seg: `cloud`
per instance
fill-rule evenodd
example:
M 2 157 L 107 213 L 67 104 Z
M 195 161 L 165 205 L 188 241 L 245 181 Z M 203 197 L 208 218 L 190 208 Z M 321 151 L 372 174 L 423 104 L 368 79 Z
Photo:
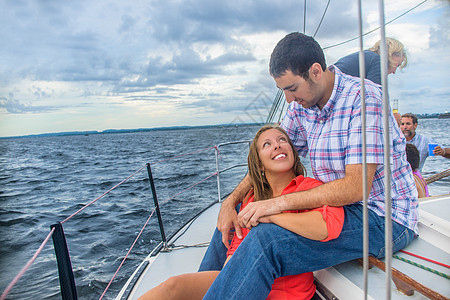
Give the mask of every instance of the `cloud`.
M 232 2 L 213 2 L 206 0 L 190 0 L 181 2 L 172 1 L 153 3 L 148 23 L 152 28 L 152 34 L 163 42 L 168 39 L 182 43 L 205 42 L 218 42 L 222 43 L 235 42 L 239 35 L 257 32 L 270 32 L 280 30 L 289 32 L 303 29 L 303 5 L 297 1 L 292 0 L 282 1 L 244 1 L 237 5 Z M 358 19 L 353 12 L 356 8 L 355 4 L 348 3 L 344 6 L 340 2 L 332 3 L 326 15 L 327 19 L 323 32 L 331 36 L 338 32 L 341 34 L 347 30 L 354 27 L 356 23 L 350 21 Z M 313 1 L 308 3 L 307 10 L 307 33 L 312 34 L 316 30 L 326 5 L 325 1 Z M 335 26 L 338 20 L 341 26 Z
M 92 1 L 84 0 L 65 2 L 31 0 L 27 1 L 0 1 L 1 20 L 0 46 L 0 105 L 2 114 L 35 114 L 58 110 L 58 114 L 46 114 L 46 118 L 58 117 L 66 119 L 86 114 L 96 116 L 94 124 L 99 124 L 107 117 L 97 113 L 121 109 L 120 114 L 128 110 L 138 115 L 141 109 L 151 111 L 161 117 L 175 106 L 180 117 L 177 122 L 193 124 L 198 120 L 204 123 L 213 123 L 231 116 L 252 119 L 246 112 L 250 103 L 263 92 L 271 102 L 278 90 L 268 72 L 268 60 L 275 43 L 287 33 L 294 31 L 303 31 L 303 3 L 296 1 L 244 0 L 237 5 L 232 2 L 202 0 L 134 1 Z M 433 111 L 444 105 L 449 93 L 443 86 L 448 86 L 445 67 L 449 59 L 448 48 L 450 41 L 448 0 L 429 0 L 418 8 L 387 27 L 388 34 L 396 34 L 410 51 L 411 65 L 403 72 L 391 76 L 394 81 L 389 92 L 390 96 L 398 98 L 401 104 L 410 106 L 418 101 L 423 101 L 422 110 Z M 324 47 L 358 36 L 356 2 L 339 0 L 331 2 L 315 39 Z M 307 1 L 306 34 L 315 34 L 328 1 Z M 386 20 L 394 18 L 421 1 L 399 0 L 394 2 L 386 2 Z M 377 3 L 366 0 L 363 4 L 365 32 L 378 26 Z M 358 40 L 326 50 L 328 64 L 347 54 L 356 51 Z M 364 38 L 366 47 L 378 39 L 378 31 Z M 267 108 L 257 101 L 252 110 L 255 115 Z M 443 105 L 424 100 L 439 96 Z M 128 127 L 117 119 L 117 128 Z M 148 127 L 148 118 L 142 118 L 146 124 L 141 127 Z M 9 131 L 5 121 L 3 131 Z M 137 124 L 138 117 L 132 117 Z
M 0 97 L 0 109 L 2 109 L 7 110 L 5 111 L 12 114 L 35 113 L 40 113 L 54 111 L 57 109 L 55 107 L 47 106 L 38 106 L 26 105 L 19 102 L 18 100 L 14 99 L 14 95 L 10 93 L 8 98 L 4 97 Z
M 5 57 L 13 57 L 17 61 L 6 67 L 1 77 L 30 78 L 34 80 L 85 81 L 95 81 L 109 83 L 116 93 L 134 87 L 151 87 L 160 85 L 189 84 L 207 76 L 224 74 L 226 66 L 237 62 L 244 63 L 255 59 L 242 38 L 243 35 L 257 32 L 290 31 L 294 28 L 299 29 L 302 19 L 303 6 L 293 0 L 284 2 L 268 1 L 245 1 L 239 5 L 227 2 L 213 2 L 205 0 L 190 0 L 182 2 L 172 1 L 137 2 L 132 5 L 112 1 L 111 3 L 82 1 L 70 4 L 60 5 L 51 2 L 27 1 L 20 5 L 9 2 L 3 4 L 3 9 L 8 12 L 4 23 L 8 25 L 0 34 L 3 40 L 8 40 L 10 46 L 0 52 Z M 318 20 L 324 8 L 323 4 L 312 2 L 308 4 L 308 23 L 318 25 L 313 20 Z M 221 48 L 222 55 L 214 58 L 208 57 L 211 47 Z M 332 35 L 336 27 L 331 21 L 332 26 L 324 31 Z M 326 16 L 338 19 L 342 10 Z M 348 26 L 338 26 L 341 32 Z
M 200 79 L 213 75 L 225 74 L 224 68 L 228 65 L 238 63 L 256 61 L 255 57 L 250 53 L 227 53 L 215 58 L 208 57 L 204 59 L 195 51 L 191 49 L 185 49 L 185 50 L 167 59 L 161 56 L 151 57 L 141 71 L 130 78 L 123 79 L 121 83 L 116 88 L 117 93 L 124 89 L 129 91 L 129 88 L 142 87 L 154 87 L 160 85 L 164 85 L 168 86 L 180 84 L 188 84 L 196 82 Z

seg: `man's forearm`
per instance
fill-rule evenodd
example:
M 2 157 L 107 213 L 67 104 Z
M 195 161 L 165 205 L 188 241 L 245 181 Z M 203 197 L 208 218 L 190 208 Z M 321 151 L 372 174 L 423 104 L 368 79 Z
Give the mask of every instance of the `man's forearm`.
M 288 210 L 312 209 L 326 205 L 338 207 L 354 203 L 362 200 L 363 196 L 362 179 L 362 165 L 359 169 L 356 165 L 352 165 L 346 167 L 346 177 L 329 182 L 309 190 L 283 195 L 277 198 L 276 201 L 280 201 L 281 211 Z M 368 164 L 367 177 L 368 193 L 369 195 L 373 179 L 377 166 L 373 164 Z
M 232 193 L 223 201 L 223 205 L 229 205 L 233 207 L 236 207 L 244 198 L 248 192 L 251 188 L 251 185 L 248 173 L 244 178 L 238 185 Z

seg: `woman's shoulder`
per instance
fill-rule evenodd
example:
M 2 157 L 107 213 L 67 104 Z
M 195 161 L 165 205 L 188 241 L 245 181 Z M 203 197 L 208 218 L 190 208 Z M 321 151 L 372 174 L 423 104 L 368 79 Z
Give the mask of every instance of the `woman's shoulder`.
M 322 182 L 314 178 L 309 177 L 305 177 L 302 175 L 300 175 L 295 178 L 296 182 L 296 191 L 306 190 L 311 189 L 320 185 L 323 184 Z

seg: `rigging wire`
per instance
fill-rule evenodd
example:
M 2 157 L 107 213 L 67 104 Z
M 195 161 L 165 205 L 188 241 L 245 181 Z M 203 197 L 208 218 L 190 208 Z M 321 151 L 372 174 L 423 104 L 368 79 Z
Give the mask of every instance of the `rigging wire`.
M 106 287 L 99 299 L 100 300 L 103 298 L 113 281 L 127 258 L 142 234 L 142 233 L 149 222 L 151 218 L 156 210 L 156 206 L 151 213 L 147 220 L 141 229 L 137 236 L 128 250 L 127 254 L 125 256 L 122 260 L 119 266 L 114 274 L 112 278 Z
M 420 259 L 425 260 L 432 263 L 437 264 L 444 267 L 449 268 L 450 268 L 450 265 L 448 265 L 446 264 L 432 259 L 419 255 L 403 250 L 400 250 L 398 251 L 415 257 Z
M 450 275 L 447 274 L 434 269 L 423 265 L 413 261 L 407 259 L 403 257 L 397 255 L 393 255 L 393 257 L 406 263 L 410 264 L 414 266 L 430 272 L 439 276 L 446 278 L 446 279 L 450 279 Z
M 16 276 L 10 284 L 9 284 L 0 297 L 1 300 L 4 300 L 9 293 L 17 282 L 18 282 L 29 268 L 34 262 L 39 255 L 53 233 L 54 233 L 55 229 L 54 227 L 49 233 L 33 256 Z
M 426 2 L 428 1 L 426 0 L 423 1 L 405 12 L 391 20 L 385 23 L 385 25 L 387 25 L 391 23 L 410 12 Z M 323 46 L 323 50 L 329 49 L 334 47 L 342 45 L 357 39 L 360 37 L 358 36 L 353 38 L 352 38 L 340 43 L 335 44 L 330 46 L 324 47 Z M 363 36 L 365 36 L 381 28 L 380 27 L 379 25 L 378 27 L 363 34 Z
M 111 188 L 100 196 L 95 199 L 86 205 L 85 205 L 80 209 L 62 221 L 61 224 L 63 224 L 67 221 L 94 203 L 98 200 L 102 198 L 116 188 L 125 182 L 138 173 L 146 167 L 144 166 L 138 170 Z
M 321 25 L 326 13 L 329 6 L 331 0 L 328 0 L 328 2 L 325 9 L 321 19 L 317 28 L 313 36 L 314 39 Z
M 395 21 L 413 10 L 425 3 L 428 0 L 425 0 L 420 3 L 391 20 L 385 23 L 385 25 L 387 25 Z M 359 38 L 359 34 L 358 36 L 339 43 L 330 46 L 324 47 L 323 46 L 323 50 L 329 49 L 335 47 L 348 43 L 355 40 Z M 327 11 L 330 1 L 331 0 L 329 0 L 326 7 L 321 20 L 315 32 L 313 37 L 315 37 L 321 25 L 323 19 Z M 276 111 L 279 105 L 278 103 L 277 103 L 279 99 L 278 98 L 279 96 L 277 95 L 272 106 L 271 110 L 274 110 L 273 114 L 275 114 L 275 109 Z M 305 35 L 306 27 L 306 0 L 304 0 L 304 21 L 303 32 Z M 375 31 L 380 29 L 380 25 L 378 27 L 363 34 L 361 36 L 365 36 Z M 273 116 L 269 116 L 268 121 L 267 119 L 266 123 L 272 122 Z
M 34 262 L 41 252 L 43 248 L 56 229 L 53 228 L 43 242 L 39 248 L 33 256 L 22 269 L 19 273 L 8 286 L 0 296 L 0 300 L 4 300 L 14 286 L 25 273 Z M 98 200 L 102 198 L 116 188 L 144 169 L 146 167 L 144 166 L 132 174 L 98 197 L 71 215 L 61 222 L 62 224 L 69 220 L 76 215 L 80 213 L 85 209 L 94 203 Z M 160 161 L 153 163 L 155 164 L 193 154 L 197 153 L 213 148 L 218 148 L 216 146 L 211 147 L 199 150 Z M 184 190 L 178 194 L 166 200 L 166 202 L 185 191 L 192 188 L 202 182 L 217 174 L 216 172 L 208 177 L 199 182 L 192 186 Z M 149 220 L 153 213 L 153 211 L 149 218 Z M 109 286 L 104 290 L 108 289 Z M 133 244 L 131 248 L 135 245 Z M 120 268 L 122 264 L 118 267 Z M 115 273 L 113 279 L 116 275 Z M 104 296 L 102 295 L 100 299 Z
M 306 28 L 306 0 L 304 0 L 304 15 L 303 30 L 303 34 L 305 34 Z
M 136 243 L 139 239 L 150 220 L 156 210 L 156 206 L 152 211 L 147 220 L 136 237 L 132 244 L 129 248 L 127 253 L 121 262 L 119 266 L 110 281 L 100 297 L 99 300 L 101 300 L 104 296 L 112 283 L 116 277 L 119 271 L 128 257 L 134 247 Z M 202 180 L 192 185 L 173 196 L 164 201 L 159 204 L 160 206 L 175 198 L 177 196 L 194 187 L 219 173 L 215 172 Z M 196 247 L 204 247 L 202 246 L 196 245 L 198 246 Z

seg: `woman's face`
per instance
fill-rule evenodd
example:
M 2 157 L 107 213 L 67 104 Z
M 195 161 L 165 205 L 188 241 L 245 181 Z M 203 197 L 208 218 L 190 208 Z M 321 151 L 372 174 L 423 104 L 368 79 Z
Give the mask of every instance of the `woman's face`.
M 263 132 L 258 139 L 257 146 L 258 152 L 262 167 L 261 169 L 267 174 L 274 174 L 282 172 L 293 171 L 294 157 L 293 151 L 288 141 L 288 137 L 278 130 L 276 129 L 270 129 Z
M 394 62 L 394 64 L 393 66 L 389 66 L 388 70 L 388 74 L 395 74 L 396 71 L 398 67 L 402 64 L 404 59 L 403 58 L 402 56 L 395 56 L 395 54 L 392 58 Z

